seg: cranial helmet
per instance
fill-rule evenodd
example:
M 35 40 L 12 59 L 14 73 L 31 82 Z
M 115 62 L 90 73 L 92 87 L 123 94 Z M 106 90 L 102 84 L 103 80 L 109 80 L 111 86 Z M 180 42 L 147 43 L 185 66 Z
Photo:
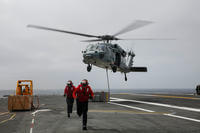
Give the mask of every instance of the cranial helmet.
M 88 83 L 87 79 L 83 79 L 81 82 L 81 83 L 83 86 L 87 86 L 88 84 Z
M 68 80 L 67 84 L 68 86 L 72 86 L 73 84 L 71 80 Z

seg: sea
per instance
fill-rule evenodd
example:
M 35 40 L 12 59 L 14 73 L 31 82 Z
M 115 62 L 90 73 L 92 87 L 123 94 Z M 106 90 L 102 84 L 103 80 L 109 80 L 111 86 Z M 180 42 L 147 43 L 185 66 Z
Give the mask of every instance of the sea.
M 170 88 L 154 89 L 151 88 L 147 89 L 119 89 L 115 88 L 117 89 L 111 89 L 110 91 L 111 95 L 113 93 L 128 93 L 145 94 L 166 94 L 183 95 L 192 95 L 197 92 L 196 91 L 194 88 L 181 88 Z M 34 90 L 34 95 L 63 95 L 64 91 L 63 89 L 38 89 Z M 0 98 L 5 98 L 10 95 L 15 95 L 15 90 L 0 90 Z M 108 92 L 108 90 L 104 89 L 95 89 L 94 92 L 102 92 L 100 91 Z

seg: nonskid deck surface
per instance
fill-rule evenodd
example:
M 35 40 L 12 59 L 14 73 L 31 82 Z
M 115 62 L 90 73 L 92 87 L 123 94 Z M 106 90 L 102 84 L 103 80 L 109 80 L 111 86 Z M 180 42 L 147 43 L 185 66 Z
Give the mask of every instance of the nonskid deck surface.
M 145 132 L 149 133 L 172 132 L 193 132 L 200 133 L 200 96 L 180 95 L 146 94 L 121 93 L 123 94 L 112 94 L 110 103 L 102 103 L 94 102 L 96 103 L 89 102 L 88 121 L 88 131 L 82 131 L 82 119 L 77 116 L 76 111 L 76 105 L 74 101 L 74 105 L 73 112 L 70 118 L 67 117 L 65 97 L 61 96 L 40 96 L 40 109 L 30 112 L 13 112 L 11 113 L 7 112 L 7 104 L 6 99 L 1 99 L 0 106 L 0 131 L 4 133 L 42 133 L 46 132 L 51 133 L 63 133 L 67 132 L 74 133 L 80 132 L 99 133 L 120 133 Z

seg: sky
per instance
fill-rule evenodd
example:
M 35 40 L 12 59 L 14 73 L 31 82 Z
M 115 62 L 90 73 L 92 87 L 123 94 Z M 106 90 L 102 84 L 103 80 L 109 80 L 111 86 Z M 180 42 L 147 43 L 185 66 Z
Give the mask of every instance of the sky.
M 200 17 L 198 13 L 200 12 L 200 0 L 41 0 L 19 0 L 15 1 L 9 0 L 0 0 L 0 90 L 15 89 L 17 80 L 22 79 L 29 79 L 33 80 L 34 88 L 39 89 L 61 89 L 65 87 L 67 80 L 71 79 L 77 86 L 82 79 L 88 79 L 90 84 L 93 89 L 107 89 L 106 75 L 106 71 L 100 68 L 94 67 L 89 74 L 86 70 L 87 65 L 82 62 L 82 55 L 81 51 L 89 44 L 81 41 L 89 38 L 60 33 L 29 28 L 25 27 L 29 24 L 39 25 L 54 28 L 95 35 L 114 34 L 135 20 L 145 20 L 152 21 L 152 24 L 119 36 L 123 38 L 175 38 L 175 40 L 133 41 L 118 41 L 117 43 L 126 50 L 132 49 L 136 55 L 134 61 L 134 66 L 148 66 L 148 73 L 127 73 L 128 81 L 124 82 L 124 75 L 120 73 L 114 73 L 109 70 L 110 83 L 111 89 L 118 89 L 167 88 L 193 88 L 200 83 L 200 63 L 199 59 L 200 39 Z

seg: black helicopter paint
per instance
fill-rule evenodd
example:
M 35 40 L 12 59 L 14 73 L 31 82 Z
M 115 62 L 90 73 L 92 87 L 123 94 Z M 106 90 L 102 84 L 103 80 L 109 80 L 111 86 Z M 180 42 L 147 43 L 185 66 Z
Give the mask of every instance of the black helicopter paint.
M 97 39 L 87 40 L 83 41 L 86 42 L 97 42 L 99 43 L 89 44 L 83 52 L 82 50 L 83 56 L 83 63 L 88 64 L 87 69 L 87 71 L 90 72 L 92 68 L 92 65 L 94 65 L 101 68 L 108 69 L 112 70 L 114 73 L 118 71 L 125 74 L 125 81 L 127 81 L 127 78 L 126 73 L 133 72 L 147 72 L 147 67 L 133 67 L 133 60 L 135 56 L 134 52 L 132 51 L 126 51 L 123 49 L 117 44 L 110 43 L 112 42 L 110 41 L 125 40 L 164 40 L 162 39 L 157 39 L 147 38 L 139 39 L 135 38 L 131 39 L 122 39 L 115 36 L 117 36 L 130 31 L 140 28 L 144 26 L 152 23 L 151 21 L 137 20 L 132 23 L 118 32 L 113 35 L 105 35 L 99 36 L 86 34 L 74 32 L 63 30 L 55 29 L 41 26 L 33 25 L 28 25 L 27 27 L 35 28 L 40 29 L 65 33 L 70 34 L 82 36 L 91 38 L 95 38 Z

